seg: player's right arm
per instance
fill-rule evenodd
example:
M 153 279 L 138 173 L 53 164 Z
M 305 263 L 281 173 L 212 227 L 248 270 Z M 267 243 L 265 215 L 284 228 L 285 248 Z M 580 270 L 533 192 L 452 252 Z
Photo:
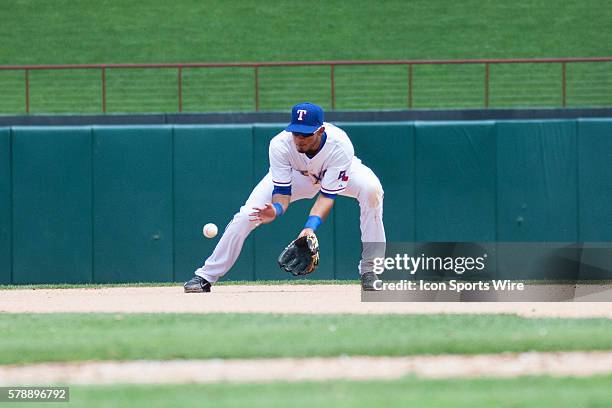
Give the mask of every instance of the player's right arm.
M 250 214 L 252 221 L 258 223 L 267 223 L 271 222 L 286 211 L 289 206 L 291 195 L 292 169 L 288 158 L 289 154 L 287 144 L 283 143 L 283 140 L 277 136 L 270 141 L 269 152 L 270 171 L 274 186 L 271 203 L 267 203 L 262 207 L 254 207 L 254 212 Z
M 273 221 L 284 212 L 289 205 L 290 200 L 290 196 L 281 194 L 273 194 L 271 203 L 267 203 L 262 207 L 253 207 L 254 212 L 250 214 L 250 220 L 257 223 L 261 224 L 265 224 L 269 223 Z

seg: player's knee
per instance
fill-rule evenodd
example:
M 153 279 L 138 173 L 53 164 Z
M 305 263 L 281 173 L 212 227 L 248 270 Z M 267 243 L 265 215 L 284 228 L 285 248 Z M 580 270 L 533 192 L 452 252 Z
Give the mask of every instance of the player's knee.
M 235 214 L 231 222 L 237 224 L 241 227 L 239 228 L 244 228 L 252 230 L 257 226 L 252 220 L 250 215 L 253 211 L 253 206 L 245 205 L 240 208 L 240 211 Z
M 249 211 L 245 206 L 241 207 L 240 211 L 235 214 L 232 220 L 232 222 L 243 224 L 249 223 Z
M 359 196 L 360 205 L 364 205 L 370 208 L 375 208 L 381 206 L 383 202 L 384 192 L 382 187 L 380 183 L 374 183 L 370 184 L 362 190 Z

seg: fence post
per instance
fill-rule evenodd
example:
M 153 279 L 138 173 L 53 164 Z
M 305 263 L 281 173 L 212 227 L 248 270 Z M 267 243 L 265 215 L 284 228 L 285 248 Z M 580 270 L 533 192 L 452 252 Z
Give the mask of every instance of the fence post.
M 25 102 L 26 114 L 30 114 L 30 97 L 29 76 L 29 70 L 25 68 Z
M 566 62 L 562 62 L 562 105 L 565 109 L 566 105 L 566 96 L 567 98 L 566 91 L 567 93 L 566 86 Z
M 178 111 L 182 113 L 183 108 L 183 104 L 182 85 L 182 66 L 179 66 L 178 69 Z
M 413 104 L 413 64 L 409 64 L 408 67 L 408 108 L 412 110 Z
M 254 70 L 255 88 L 255 109 L 257 113 L 259 110 L 259 103 L 260 105 L 259 98 L 259 87 L 258 70 L 258 66 L 254 66 Z
M 490 65 L 489 63 L 485 63 L 485 73 L 484 94 L 484 107 L 487 108 L 489 107 L 489 90 L 490 70 Z
M 102 89 L 102 109 L 103 113 L 106 113 L 106 68 L 102 67 L 101 71 Z

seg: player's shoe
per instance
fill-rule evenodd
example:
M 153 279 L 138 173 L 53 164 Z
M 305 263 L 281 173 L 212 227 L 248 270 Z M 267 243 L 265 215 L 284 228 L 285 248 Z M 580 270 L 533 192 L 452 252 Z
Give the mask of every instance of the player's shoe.
M 373 272 L 367 272 L 361 275 L 361 282 L 362 290 L 367 291 L 374 291 L 376 290 L 374 286 L 375 282 L 378 280 L 378 276 Z
M 211 283 L 205 279 L 197 275 L 193 275 L 195 276 L 184 284 L 184 293 L 196 293 L 211 292 Z

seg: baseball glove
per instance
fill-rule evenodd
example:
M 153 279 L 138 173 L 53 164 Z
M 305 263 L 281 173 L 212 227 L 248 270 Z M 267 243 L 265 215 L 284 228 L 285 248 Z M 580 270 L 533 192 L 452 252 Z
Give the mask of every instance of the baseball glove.
M 319 263 L 319 248 L 317 236 L 313 234 L 301 237 L 293 241 L 283 250 L 278 259 L 278 263 L 281 268 L 295 276 L 302 275 L 306 275 L 311 273 L 315 270 Z

